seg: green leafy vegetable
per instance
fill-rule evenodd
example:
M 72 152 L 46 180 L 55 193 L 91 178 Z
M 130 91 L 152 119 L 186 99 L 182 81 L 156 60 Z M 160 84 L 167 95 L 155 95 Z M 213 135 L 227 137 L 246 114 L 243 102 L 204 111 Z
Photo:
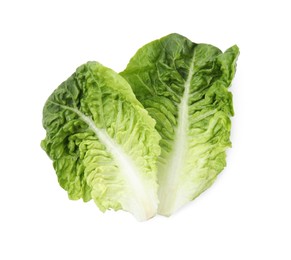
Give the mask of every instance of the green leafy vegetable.
M 231 145 L 230 137 L 231 123 L 230 118 L 233 114 L 232 95 L 228 90 L 235 73 L 239 50 L 236 45 L 223 52 L 214 46 L 206 44 L 197 44 L 178 34 L 172 34 L 146 45 L 139 50 L 130 61 L 127 67 L 120 75 L 96 62 L 89 62 L 79 67 L 74 74 L 59 86 L 48 99 L 43 110 L 43 125 L 47 133 L 41 145 L 52 160 L 60 184 L 68 193 L 70 199 L 94 200 L 102 212 L 109 209 L 130 211 L 138 220 L 147 220 L 157 213 L 168 216 L 209 188 L 226 165 L 226 151 Z
M 172 34 L 141 47 L 130 61 L 126 69 L 121 74 L 130 84 L 137 98 L 157 122 L 156 127 L 162 138 L 160 144 L 162 151 L 158 161 L 159 205 L 158 212 L 163 215 L 170 215 L 185 204 L 192 200 L 213 184 L 217 176 L 226 165 L 226 149 L 231 146 L 230 137 L 230 131 L 231 125 L 230 118 L 233 114 L 232 96 L 228 89 L 235 74 L 236 62 L 239 52 L 238 46 L 234 46 L 222 53 L 218 48 L 205 44 L 196 44 L 179 34 Z
M 158 202 L 157 197 L 156 170 L 156 162 L 160 152 L 159 142 L 160 137 L 155 128 L 155 123 L 135 97 L 128 83 L 118 74 L 96 62 L 90 62 L 77 68 L 75 73 L 59 86 L 48 99 L 43 109 L 43 125 L 47 133 L 41 145 L 52 160 L 60 184 L 68 193 L 70 199 L 76 200 L 82 198 L 85 202 L 93 199 L 102 212 L 109 209 L 130 211 L 138 220 L 145 220 L 152 217 L 156 214 Z

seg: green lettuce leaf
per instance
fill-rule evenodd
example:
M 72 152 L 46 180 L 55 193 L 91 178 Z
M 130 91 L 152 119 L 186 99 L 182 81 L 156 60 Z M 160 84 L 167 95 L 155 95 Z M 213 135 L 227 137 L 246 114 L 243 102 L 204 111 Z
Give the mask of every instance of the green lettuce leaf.
M 158 194 L 160 202 L 158 212 L 163 215 L 169 216 L 183 205 L 192 200 L 213 184 L 218 174 L 222 171 L 226 164 L 226 149 L 231 146 L 230 137 L 231 122 L 229 117 L 233 115 L 232 95 L 228 90 L 235 73 L 236 63 L 239 52 L 238 46 L 233 46 L 223 53 L 216 47 L 206 44 L 197 44 L 178 34 L 172 34 L 150 43 L 138 50 L 124 71 L 120 73 L 130 84 L 137 98 L 157 122 L 156 127 L 162 138 L 160 142 L 162 151 L 158 161 L 158 177 L 159 189 Z
M 108 209 L 118 210 L 122 209 L 132 213 L 139 220 L 145 220 L 152 217 L 156 214 L 158 201 L 157 197 L 156 162 L 160 152 L 159 142 L 160 137 L 155 128 L 155 122 L 148 113 L 136 99 L 128 83 L 118 74 L 96 62 L 88 62 L 77 69 L 75 73 L 59 86 L 48 99 L 43 110 L 43 125 L 46 131 L 46 138 L 42 141 L 41 146 L 52 160 L 60 184 L 68 193 L 70 199 L 76 200 L 82 198 L 85 202 L 93 199 L 102 212 Z

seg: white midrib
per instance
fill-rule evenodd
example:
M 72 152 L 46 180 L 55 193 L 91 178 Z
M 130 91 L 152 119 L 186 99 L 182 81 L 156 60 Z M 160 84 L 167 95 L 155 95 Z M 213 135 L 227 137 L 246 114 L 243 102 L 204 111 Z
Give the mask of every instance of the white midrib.
M 152 198 L 151 194 L 147 194 L 146 188 L 143 184 L 139 176 L 138 169 L 132 161 L 124 152 L 120 146 L 109 136 L 105 130 L 97 128 L 93 120 L 89 117 L 84 114 L 80 111 L 78 109 L 60 105 L 60 106 L 64 108 L 72 111 L 78 115 L 81 119 L 81 120 L 85 122 L 98 138 L 100 142 L 104 144 L 107 150 L 113 157 L 117 163 L 119 167 L 120 171 L 127 183 L 131 188 L 134 194 L 130 200 L 126 200 L 123 205 L 123 209 L 129 211 L 134 214 L 137 219 L 142 221 L 151 218 L 156 212 L 156 206 Z
M 188 121 L 188 113 L 189 107 L 188 105 L 190 89 L 191 84 L 191 80 L 194 74 L 194 63 L 195 51 L 194 53 L 191 62 L 188 75 L 186 80 L 184 84 L 184 92 L 180 103 L 178 107 L 178 119 L 177 124 L 178 126 L 175 132 L 175 141 L 173 145 L 173 149 L 168 159 L 167 160 L 168 164 L 164 168 L 162 178 L 160 183 L 159 196 L 160 203 L 158 211 L 160 214 L 168 216 L 172 214 L 175 210 L 177 206 L 177 197 L 179 181 L 180 172 L 182 171 L 184 164 L 188 142 L 187 143 Z

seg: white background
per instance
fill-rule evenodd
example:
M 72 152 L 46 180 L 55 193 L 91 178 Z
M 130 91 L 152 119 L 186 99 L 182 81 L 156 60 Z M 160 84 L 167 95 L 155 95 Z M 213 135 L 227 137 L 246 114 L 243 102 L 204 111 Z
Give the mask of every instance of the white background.
M 290 112 L 291 100 L 290 65 L 291 55 L 290 26 L 291 22 L 288 1 L 237 1 L 231 0 L 209 1 L 129 1 L 74 1 L 0 1 L 0 153 L 0 259 L 153 259 L 221 259 L 225 260 L 256 259 L 291 259 L 291 169 Z M 137 222 L 130 214 L 121 211 L 101 213 L 94 204 L 68 200 L 66 192 L 59 187 L 51 162 L 39 145 L 45 134 L 41 123 L 43 106 L 46 99 L 59 84 L 74 72 L 76 67 L 89 60 L 96 60 L 117 71 L 121 71 L 138 48 L 148 42 L 173 32 L 177 32 L 198 43 L 210 43 L 224 50 L 234 44 L 239 45 L 241 53 L 238 62 L 238 69 L 232 88 L 234 96 L 235 113 L 232 135 L 233 147 L 228 153 L 228 165 L 212 188 L 170 218 L 158 217 L 146 222 Z

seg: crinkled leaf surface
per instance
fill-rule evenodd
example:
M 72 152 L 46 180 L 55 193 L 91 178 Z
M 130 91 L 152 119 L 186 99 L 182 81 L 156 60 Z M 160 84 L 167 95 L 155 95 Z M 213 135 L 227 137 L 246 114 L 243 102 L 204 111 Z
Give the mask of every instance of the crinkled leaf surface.
M 126 69 L 121 74 L 130 84 L 138 100 L 142 103 L 149 113 L 157 122 L 156 127 L 162 138 L 160 143 L 162 150 L 158 167 L 159 197 L 160 202 L 158 212 L 163 215 L 170 215 L 189 201 L 192 200 L 211 185 L 226 164 L 226 149 L 231 146 L 230 137 L 230 130 L 231 126 L 230 117 L 233 113 L 232 96 L 228 90 L 235 73 L 236 61 L 239 51 L 237 46 L 233 46 L 223 53 L 216 47 L 206 44 L 196 44 L 179 34 L 172 34 L 141 47 L 130 61 Z
M 74 74 L 59 86 L 48 99 L 43 109 L 43 125 L 46 130 L 46 138 L 41 142 L 42 147 L 53 161 L 53 165 L 56 171 L 60 185 L 68 192 L 69 198 L 76 200 L 81 198 L 85 201 L 92 199 L 102 211 L 109 209 L 117 210 L 122 209 L 132 213 L 140 220 L 145 220 L 155 215 L 157 208 L 156 162 L 160 151 L 159 143 L 160 137 L 155 128 L 155 123 L 135 97 L 128 83 L 118 74 L 96 62 L 90 62 L 79 67 Z

